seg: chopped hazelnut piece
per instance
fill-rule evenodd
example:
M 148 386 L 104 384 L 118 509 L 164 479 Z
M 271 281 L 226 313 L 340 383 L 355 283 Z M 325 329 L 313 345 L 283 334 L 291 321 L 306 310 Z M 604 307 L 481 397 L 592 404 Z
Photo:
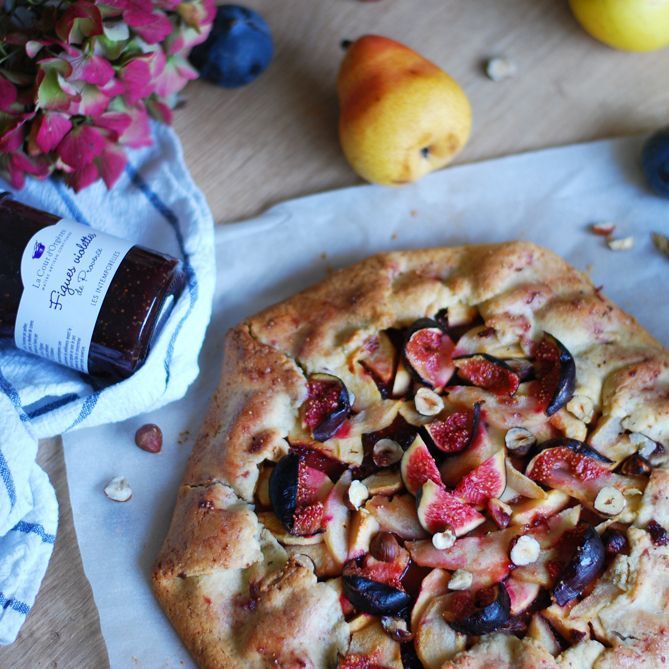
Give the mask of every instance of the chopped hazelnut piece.
M 422 416 L 431 416 L 436 415 L 442 411 L 444 407 L 443 399 L 435 392 L 429 388 L 421 387 L 416 393 L 414 400 L 416 409 Z
M 669 257 L 669 237 L 659 233 L 652 233 L 652 239 L 654 244 L 656 248 L 666 256 Z
M 350 506 L 355 510 L 359 509 L 362 504 L 369 498 L 369 492 L 366 486 L 360 480 L 355 480 L 351 482 L 348 491 L 348 501 Z
M 122 476 L 117 476 L 110 480 L 108 484 L 105 486 L 104 491 L 105 495 L 110 499 L 117 502 L 126 502 L 132 497 L 132 490 L 127 479 Z
M 448 590 L 465 590 L 472 586 L 473 580 L 473 576 L 471 572 L 462 569 L 458 569 L 454 571 L 448 584 Z
M 456 540 L 456 536 L 452 529 L 447 529 L 442 532 L 435 533 L 432 538 L 432 543 L 435 548 L 441 550 L 449 548 L 454 545 Z
M 634 245 L 634 236 L 627 236 L 627 237 L 612 239 L 608 239 L 607 244 L 610 249 L 616 251 L 622 251 L 631 249 Z
M 626 505 L 625 499 L 622 493 L 617 489 L 611 486 L 604 486 L 597 495 L 594 504 L 594 508 L 599 512 L 611 516 L 616 515 L 622 512 Z
M 528 535 L 519 536 L 514 544 L 510 552 L 510 558 L 513 563 L 518 566 L 524 566 L 534 563 L 538 558 L 541 550 L 539 542 L 534 538 Z
M 394 440 L 386 438 L 382 438 L 376 442 L 373 448 L 372 457 L 374 464 L 380 467 L 388 467 L 400 461 L 404 452 L 401 446 Z
M 616 226 L 613 222 L 607 221 L 599 222 L 591 224 L 591 230 L 594 234 L 599 236 L 608 237 L 614 233 Z
M 517 74 L 517 68 L 514 62 L 505 57 L 496 57 L 488 60 L 485 67 L 486 74 L 491 80 L 496 82 L 512 78 Z
M 512 427 L 507 432 L 505 436 L 505 444 L 509 450 L 520 455 L 525 454 L 530 448 L 536 444 L 537 440 L 535 435 L 530 431 L 523 427 Z

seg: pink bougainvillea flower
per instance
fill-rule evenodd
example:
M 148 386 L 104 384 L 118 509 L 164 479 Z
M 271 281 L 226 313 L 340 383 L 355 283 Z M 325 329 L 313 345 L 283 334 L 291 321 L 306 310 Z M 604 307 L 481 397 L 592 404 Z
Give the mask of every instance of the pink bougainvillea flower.
M 34 158 L 30 158 L 23 153 L 19 151 L 11 154 L 7 160 L 7 169 L 9 176 L 10 183 L 13 188 L 20 189 L 24 187 L 26 174 L 42 179 L 47 177 L 51 169 L 48 162 L 44 156 Z
M 160 121 L 165 124 L 171 124 L 173 115 L 170 107 L 158 99 L 153 99 L 149 98 L 146 103 L 147 109 L 152 117 Z
M 152 145 L 152 139 L 148 113 L 142 105 L 128 109 L 128 112 L 131 118 L 131 122 L 119 139 L 120 142 L 132 148 L 139 148 Z
M 78 83 L 77 88 L 79 93 L 77 97 L 72 97 L 72 102 L 67 111 L 72 115 L 79 115 L 95 117 L 106 111 L 110 103 L 110 97 L 105 94 L 100 88 L 87 84 L 82 84 Z
M 168 17 L 163 13 L 158 11 L 154 11 L 153 3 L 149 0 L 127 0 L 127 8 L 123 12 L 123 18 L 134 31 L 148 44 L 156 44 L 162 41 L 172 32 L 174 26 Z
M 121 71 L 120 77 L 125 87 L 124 97 L 127 103 L 131 105 L 151 94 L 153 90 L 151 81 L 152 77 L 150 63 L 148 59 L 144 57 L 138 57 L 127 62 Z
M 41 153 L 48 153 L 56 148 L 65 135 L 72 129 L 72 123 L 70 119 L 66 114 L 55 112 L 44 112 L 38 114 L 36 120 L 32 123 L 30 134 L 28 141 L 28 153 L 32 155 L 37 155 Z
M 89 164 L 105 150 L 106 139 L 102 130 L 93 127 L 89 125 L 80 125 L 69 132 L 58 145 L 57 152 L 63 162 L 76 170 L 80 169 Z
M 72 71 L 71 65 L 65 61 L 59 58 L 48 58 L 38 61 L 39 67 L 36 79 L 37 92 L 35 101 L 38 108 L 60 111 L 64 111 L 68 109 L 71 101 L 71 96 L 61 87 L 61 83 L 64 81 L 63 77 L 67 77 Z
M 58 37 L 64 42 L 70 44 L 81 44 L 85 38 L 103 34 L 103 25 L 101 12 L 97 6 L 92 2 L 88 2 L 84 0 L 77 0 L 74 3 L 68 6 L 63 15 L 56 24 L 55 31 Z

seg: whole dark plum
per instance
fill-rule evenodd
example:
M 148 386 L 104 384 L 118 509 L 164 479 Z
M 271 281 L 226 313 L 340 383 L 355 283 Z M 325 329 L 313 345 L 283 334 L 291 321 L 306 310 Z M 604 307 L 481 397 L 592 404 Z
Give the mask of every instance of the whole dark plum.
M 645 143 L 642 152 L 642 168 L 648 184 L 653 191 L 660 196 L 669 198 L 669 128 L 664 128 L 653 134 Z
M 270 28 L 262 17 L 254 11 L 241 6 L 228 4 L 218 6 L 215 20 L 210 34 L 207 40 L 193 49 L 189 58 L 204 79 L 226 88 L 240 87 L 254 81 L 268 66 L 273 56 L 273 44 Z

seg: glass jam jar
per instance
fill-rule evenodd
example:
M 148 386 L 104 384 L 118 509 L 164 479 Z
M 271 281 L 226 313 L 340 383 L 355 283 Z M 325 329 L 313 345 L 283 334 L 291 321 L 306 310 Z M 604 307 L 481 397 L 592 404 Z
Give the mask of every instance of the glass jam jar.
M 12 339 L 18 348 L 96 377 L 117 380 L 129 377 L 144 363 L 153 342 L 185 285 L 185 277 L 180 260 L 100 232 L 89 227 L 16 202 L 7 192 L 0 195 L 0 338 Z

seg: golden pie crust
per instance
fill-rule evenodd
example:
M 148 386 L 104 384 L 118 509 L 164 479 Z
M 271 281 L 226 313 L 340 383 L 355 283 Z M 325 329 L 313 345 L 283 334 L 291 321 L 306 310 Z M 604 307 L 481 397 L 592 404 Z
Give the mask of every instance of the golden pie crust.
M 491 351 L 536 339 L 545 330 L 559 339 L 573 355 L 577 370 L 574 398 L 582 402 L 589 425 L 563 409 L 557 419 L 567 436 L 585 439 L 620 459 L 636 449 L 630 435 L 640 434 L 669 448 L 669 354 L 632 318 L 606 299 L 587 277 L 550 251 L 524 241 L 499 244 L 426 249 L 382 254 L 336 272 L 321 283 L 240 323 L 227 334 L 221 379 L 179 489 L 171 525 L 153 572 L 153 585 L 158 600 L 190 652 L 202 668 L 333 667 L 349 649 L 351 635 L 336 590 L 316 578 L 309 546 L 284 548 L 258 520 L 253 503 L 261 463 L 279 460 L 289 449 L 288 439 L 307 394 L 306 374 L 325 370 L 341 378 L 355 396 L 355 409 L 362 409 L 379 400 L 379 392 L 370 377 L 360 374 L 352 362 L 368 336 L 391 327 L 403 327 L 453 305 L 475 305 L 486 326 L 495 330 Z M 669 666 L 669 547 L 655 546 L 645 528 L 652 519 L 669 528 L 669 472 L 660 465 L 653 472 L 628 533 L 631 554 L 617 556 L 592 591 L 569 614 L 590 624 L 594 635 L 555 657 L 536 641 L 498 633 L 486 635 L 442 664 L 444 669 L 591 667 L 598 669 Z M 380 648 L 388 667 L 402 666 L 394 649 Z M 364 637 L 357 632 L 354 643 L 364 644 Z

